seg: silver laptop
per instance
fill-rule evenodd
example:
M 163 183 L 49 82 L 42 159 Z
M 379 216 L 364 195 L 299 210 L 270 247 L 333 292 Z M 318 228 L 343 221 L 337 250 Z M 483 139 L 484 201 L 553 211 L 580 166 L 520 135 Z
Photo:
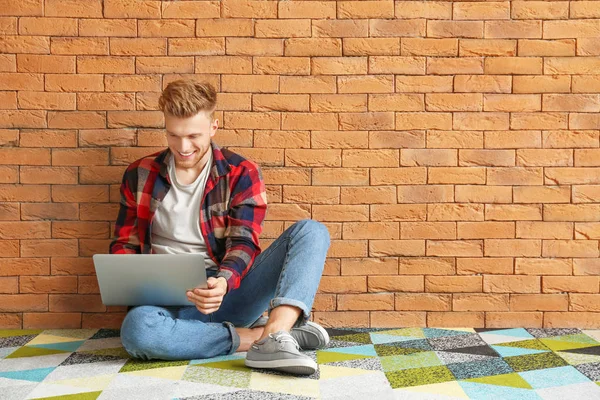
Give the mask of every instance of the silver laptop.
M 207 288 L 207 282 L 204 255 L 191 253 L 183 254 L 93 254 L 93 260 L 100 289 L 102 302 L 106 305 L 138 305 L 189 306 L 195 305 L 187 299 L 186 291 L 196 287 Z

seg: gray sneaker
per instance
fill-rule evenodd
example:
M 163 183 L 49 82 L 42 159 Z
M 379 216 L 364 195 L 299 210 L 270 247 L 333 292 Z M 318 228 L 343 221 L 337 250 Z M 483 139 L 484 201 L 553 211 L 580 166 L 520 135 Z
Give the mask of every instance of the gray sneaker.
M 305 324 L 299 327 L 292 328 L 290 332 L 291 336 L 297 341 L 301 349 L 306 350 L 313 350 L 325 348 L 329 343 L 330 339 L 328 333 L 323 327 L 316 323 L 308 320 Z M 266 325 L 269 317 L 262 316 L 249 327 L 252 328 Z
M 271 333 L 265 338 L 260 341 L 255 341 L 247 352 L 245 362 L 246 366 L 253 368 L 269 369 L 302 375 L 311 375 L 317 371 L 317 364 L 313 359 L 299 351 L 299 346 L 296 340 L 287 332 L 282 330 L 275 333 Z

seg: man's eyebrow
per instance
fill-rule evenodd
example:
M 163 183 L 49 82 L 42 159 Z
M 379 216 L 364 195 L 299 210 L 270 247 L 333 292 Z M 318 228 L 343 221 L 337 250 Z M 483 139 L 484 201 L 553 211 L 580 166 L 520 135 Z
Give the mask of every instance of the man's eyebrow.
M 192 133 L 187 134 L 189 135 L 184 135 L 187 136 L 195 135 L 199 135 L 202 133 L 200 132 L 194 132 Z M 170 130 L 165 129 L 167 133 L 171 134 L 175 134 L 174 133 L 169 131 Z

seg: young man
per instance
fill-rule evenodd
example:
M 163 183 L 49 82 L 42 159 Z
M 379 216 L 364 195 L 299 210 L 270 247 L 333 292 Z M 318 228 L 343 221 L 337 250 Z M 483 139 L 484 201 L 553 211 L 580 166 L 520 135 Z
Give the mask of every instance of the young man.
M 205 256 L 209 287 L 186 292 L 191 306 L 177 307 L 139 306 L 129 309 L 121 328 L 122 343 L 127 352 L 136 358 L 177 360 L 208 358 L 247 350 L 245 364 L 250 367 L 272 369 L 298 374 L 312 374 L 317 370 L 316 362 L 298 350 L 323 348 L 330 342 L 327 332 L 318 324 L 308 321 L 330 243 L 329 231 L 322 223 L 309 219 L 300 220 L 292 225 L 263 252 L 258 242 L 267 208 L 266 192 L 259 165 L 227 149 L 218 147 L 212 140 L 218 128 L 218 120 L 214 118 L 217 95 L 211 84 L 180 80 L 171 83 L 165 88 L 159 100 L 159 107 L 164 112 L 168 149 L 145 157 L 132 163 L 125 171 L 121 186 L 121 205 L 109 253 L 199 253 Z M 270 318 L 261 316 L 266 309 Z

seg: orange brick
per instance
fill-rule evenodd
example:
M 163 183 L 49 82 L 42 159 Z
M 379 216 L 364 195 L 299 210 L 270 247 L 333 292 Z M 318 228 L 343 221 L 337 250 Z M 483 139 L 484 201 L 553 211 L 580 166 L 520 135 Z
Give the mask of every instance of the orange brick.
M 600 260 L 596 258 L 580 258 L 573 260 L 573 275 L 600 275 Z
M 399 239 L 399 222 L 348 222 L 344 224 L 343 231 L 343 239 Z
M 265 19 L 263 20 L 257 20 L 255 24 L 255 37 L 274 38 L 301 37 L 311 37 L 311 21 L 307 19 L 289 19 L 281 20 Z
M 231 18 L 277 18 L 278 4 L 261 1 L 256 1 L 254 0 L 242 2 L 238 2 L 234 0 L 224 0 L 222 6 L 222 17 Z
M 484 184 L 486 171 L 484 167 L 429 167 L 428 183 L 437 184 Z
M 544 318 L 544 328 L 575 328 L 584 329 L 588 328 L 593 329 L 600 326 L 600 313 L 590 312 L 546 312 Z
M 385 204 L 396 203 L 396 188 L 385 186 L 371 187 L 341 187 L 340 202 L 343 204 Z
M 48 37 L 36 36 L 27 36 L 5 35 L 0 43 L 0 51 L 3 53 L 25 53 L 50 54 L 50 40 Z
M 485 209 L 485 216 L 486 220 L 542 220 L 542 209 L 541 205 L 528 205 L 512 204 L 508 205 L 498 204 L 486 204 Z
M 396 293 L 395 296 L 395 310 L 422 311 L 449 311 L 451 308 L 451 294 L 437 294 L 415 293 L 414 294 Z
M 425 256 L 425 240 L 414 240 L 369 240 L 369 255 L 377 257 L 388 256 Z
M 591 312 L 596 312 L 600 311 L 600 296 L 596 294 L 570 294 L 569 296 L 570 310 L 578 312 L 584 311 Z M 554 311 L 565 311 L 563 310 L 551 310 Z
M 482 292 L 482 276 L 425 276 L 425 291 L 428 292 L 448 293 L 475 292 Z
M 19 34 L 23 35 L 62 36 L 77 36 L 78 28 L 77 20 L 73 18 L 31 17 L 22 17 L 19 21 Z
M 220 16 L 220 2 L 216 1 L 206 1 L 202 2 L 172 2 L 162 3 L 162 9 L 161 18 L 212 18 Z
M 197 55 L 225 55 L 225 38 L 168 38 L 168 54 L 174 56 Z
M 110 54 L 118 56 L 146 56 L 155 55 L 159 56 L 167 54 L 167 39 L 163 38 L 110 38 Z
M 483 312 L 427 312 L 427 326 L 434 327 L 446 327 L 450 328 L 455 327 L 463 327 L 482 328 L 485 324 Z
M 119 204 L 111 203 L 81 203 L 80 206 L 80 220 L 82 221 L 86 220 L 91 221 L 115 221 L 119 210 Z
M 36 277 L 32 276 L 20 276 L 20 293 L 34 293 L 38 294 L 49 293 L 77 293 L 77 277 L 71 277 L 63 276 L 65 277 L 51 276 L 40 276 Z
M 2 257 L 7 257 L 12 258 L 19 257 L 19 253 L 20 247 L 19 240 L 0 240 L 0 249 L 2 252 Z
M 343 151 L 343 167 L 381 167 L 393 165 L 398 167 L 399 163 L 399 154 L 397 150 L 393 149 L 370 150 L 356 149 L 357 150 L 352 149 Z M 399 172 L 399 169 L 394 169 L 390 168 L 382 171 L 390 173 L 392 175 Z M 390 184 L 383 182 L 386 178 L 380 176 L 377 181 L 376 185 Z
M 567 294 L 511 294 L 510 301 L 510 311 L 567 311 L 569 302 Z
M 78 204 L 70 203 L 59 204 L 49 203 L 27 203 L 21 205 L 21 218 L 24 220 L 44 220 L 48 219 L 53 220 L 68 220 L 78 218 L 79 212 Z M 39 197 L 34 201 L 49 201 L 50 197 L 50 193 L 43 192 L 41 200 Z M 47 196 L 46 200 L 42 199 Z
M 45 78 L 45 87 L 46 91 L 55 92 L 81 92 L 100 91 L 104 90 L 104 86 L 103 75 L 97 74 L 79 74 L 75 75 L 71 74 L 48 74 Z
M 368 292 L 424 292 L 424 281 L 422 276 L 378 276 L 368 275 Z
M 377 310 L 394 310 L 394 294 L 390 293 L 388 294 L 382 293 L 380 294 L 342 294 L 338 295 L 338 310 L 346 311 Z
M 322 187 L 300 186 L 284 186 L 283 191 L 283 202 L 288 203 L 299 203 L 322 204 L 334 204 L 339 203 L 339 188 L 335 187 Z
M 398 260 L 395 258 L 361 258 L 357 259 L 347 258 L 342 259 L 341 271 L 342 275 L 369 275 L 369 279 L 376 278 L 374 275 L 396 275 L 398 272 Z M 369 282 L 369 292 L 372 286 Z
M 541 280 L 539 276 L 521 276 L 499 275 L 484 275 L 483 284 L 483 292 L 500 293 L 541 293 Z
M 377 327 L 387 327 L 391 328 L 404 327 L 426 327 L 426 312 L 408 312 L 386 311 L 374 311 L 370 313 L 370 327 L 374 328 Z
M 85 222 L 54 222 L 52 228 L 52 238 L 89 238 L 96 239 L 109 238 L 110 233 L 109 230 L 109 223 L 105 222 Z
M 507 256 L 538 257 L 542 254 L 542 245 L 541 240 L 533 239 L 485 239 L 485 256 L 494 256 L 498 257 Z
M 105 19 L 101 20 L 95 19 L 79 19 L 79 36 L 90 36 L 109 37 L 113 36 L 122 37 L 133 37 L 137 36 L 137 21 L 133 19 Z
M 325 56 L 337 57 L 342 56 L 342 40 L 337 38 L 292 38 L 284 40 L 284 53 L 279 53 L 277 54 L 288 56 L 302 56 L 327 57 Z
M 226 38 L 226 54 L 230 55 L 251 56 L 284 56 L 284 46 L 283 39 L 261 38 L 240 38 L 232 37 L 230 38 Z M 287 55 L 303 55 L 301 54 L 286 54 Z
M 312 185 L 363 185 L 368 184 L 368 169 L 364 168 L 312 168 Z M 281 183 L 287 183 L 286 181 Z
M 78 255 L 78 244 L 76 239 L 40 239 L 36 240 L 21 240 L 21 257 L 41 257 L 64 256 L 74 256 Z
M 106 306 L 102 304 L 100 295 L 90 295 L 68 294 L 49 294 L 49 311 L 54 312 L 102 312 L 106 310 Z
M 50 165 L 50 149 L 36 149 L 4 148 L 0 148 L 0 164 L 13 164 L 18 165 L 22 164 L 35 165 Z
M 18 16 L 39 15 L 43 15 L 43 0 L 31 0 L 15 3 L 8 0 L 0 0 L 0 15 L 13 15 Z
M 104 17 L 111 18 L 161 18 L 161 1 L 155 1 L 143 0 L 132 3 L 126 0 L 106 0 L 104 3 Z
M 105 328 L 120 329 L 121 326 L 126 314 L 124 311 L 119 313 L 85 313 L 81 314 L 82 318 L 81 325 L 83 329 L 92 329 Z
M 134 103 L 135 101 L 135 95 L 132 93 L 81 93 L 77 95 L 77 105 L 79 110 L 133 110 L 135 107 Z
M 23 329 L 81 329 L 81 313 L 52 313 L 47 312 L 43 313 L 23 313 Z
M 401 222 L 401 239 L 456 239 L 456 224 L 452 222 Z
M 312 311 L 335 311 L 336 307 L 336 296 L 333 294 L 315 294 L 315 299 L 312 307 Z
M 76 37 L 52 37 L 51 42 L 51 50 L 53 54 L 74 55 L 107 55 L 109 52 L 109 39 L 102 37 L 85 37 L 80 38 Z
M 542 257 L 598 257 L 598 240 L 582 240 L 576 239 L 574 240 L 543 240 Z
M 509 294 L 472 294 L 453 294 L 452 309 L 454 311 L 509 311 Z
M 367 55 L 377 57 L 369 61 L 369 71 L 372 73 L 393 73 L 393 71 L 398 71 L 398 66 L 392 66 L 392 58 L 388 57 L 385 58 L 376 56 L 396 56 L 400 54 L 400 38 L 359 38 L 349 37 L 343 39 L 343 56 L 363 56 Z M 421 67 L 417 66 L 423 74 L 425 67 L 424 62 L 421 62 Z M 403 72 L 406 67 L 400 66 Z
M 3 311 L 8 312 L 39 311 L 48 311 L 48 295 L 42 294 L 2 294 L 0 296 L 3 306 Z
M 20 220 L 20 204 L 16 203 L 5 203 L 0 206 L 0 220 L 4 221 L 15 220 Z
M 369 205 L 316 205 L 312 207 L 312 214 L 313 218 L 322 221 L 369 221 Z
M 363 293 L 367 292 L 367 280 L 366 276 L 355 276 L 357 277 L 349 276 L 323 276 L 321 279 L 318 292 L 321 293 Z
M 196 23 L 196 37 L 209 37 L 211 36 L 218 37 L 252 36 L 254 31 L 254 23 L 253 19 L 243 18 L 228 19 L 224 18 L 203 18 L 200 23 Z
M 158 91 L 161 89 L 160 84 L 160 77 L 156 75 L 141 75 L 139 74 L 134 76 L 128 75 L 112 75 L 106 76 L 106 90 L 113 92 L 134 92 L 147 90 L 148 91 Z
M 3 329 L 22 329 L 22 315 L 13 313 L 2 313 L 0 316 L 0 327 Z
M 529 328 L 541 328 L 543 317 L 541 312 L 487 312 L 485 316 L 485 321 L 486 327 L 493 328 L 508 328 L 512 327 Z
M 19 167 L 15 166 L 4 166 L 0 167 L 0 173 L 3 175 L 0 175 L 0 183 L 17 183 L 19 179 Z
M 324 19 L 314 19 L 312 22 L 312 36 L 315 37 L 368 37 L 368 20 L 346 20 Z M 293 3 L 281 3 L 284 4 L 295 4 Z
M 91 257 L 87 258 L 79 257 L 53 257 L 51 267 L 52 275 L 90 275 L 95 273 L 93 262 Z
M 27 111 L 17 110 L 0 110 L 0 128 L 47 128 L 47 112 L 40 110 Z
M 571 259 L 547 259 L 525 258 L 515 258 L 515 274 L 536 275 L 570 275 L 573 268 Z
M 36 167 L 20 166 L 20 183 L 27 184 L 76 184 L 78 179 L 76 168 L 64 167 Z
M 5 294 L 15 294 L 19 292 L 19 277 L 1 277 L 0 280 L 0 293 Z
M 599 276 L 544 276 L 542 279 L 542 289 L 544 293 L 570 292 L 581 293 L 599 293 Z

